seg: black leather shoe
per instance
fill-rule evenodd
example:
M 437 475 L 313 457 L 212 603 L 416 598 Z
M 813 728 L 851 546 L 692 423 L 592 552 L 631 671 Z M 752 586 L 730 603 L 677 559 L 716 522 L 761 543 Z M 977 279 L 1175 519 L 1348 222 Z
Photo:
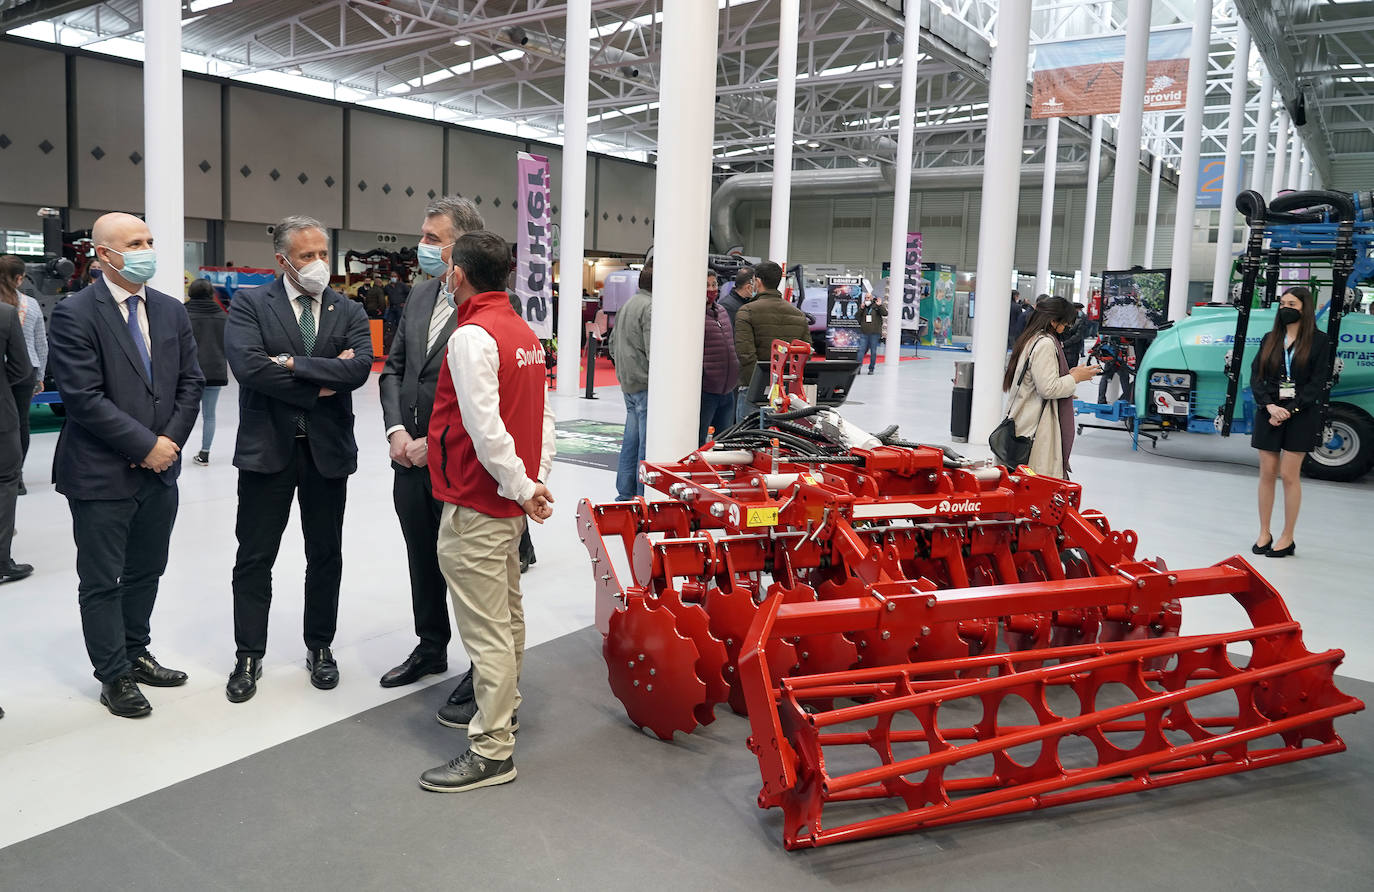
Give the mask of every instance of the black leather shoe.
M 1282 549 L 1276 549 L 1272 547 L 1268 548 L 1265 553 L 1265 557 L 1276 558 L 1283 558 L 1295 554 L 1296 547 L 1295 542 L 1290 542 L 1290 545 Z
M 1267 555 L 1273 543 L 1272 535 L 1267 543 L 1262 545 L 1257 543 L 1252 546 L 1252 553 L 1256 555 Z
M 0 584 L 21 580 L 30 576 L 35 571 L 32 565 L 17 563 L 11 558 L 6 565 L 0 567 Z
M 447 671 L 446 655 L 431 655 L 417 648 L 399 665 L 386 672 L 380 679 L 380 685 L 385 688 L 401 686 L 410 684 L 429 674 L 440 674 Z
M 447 699 L 446 705 L 453 706 L 471 703 L 475 703 L 475 694 L 473 686 L 473 676 L 471 667 L 461 678 Z
M 262 675 L 262 666 L 260 658 L 250 657 L 238 657 L 235 666 L 228 679 L 226 690 L 227 699 L 231 702 L 238 703 L 246 701 L 254 696 L 256 692 L 256 682 Z
M 183 685 L 188 679 L 188 675 L 184 672 L 163 667 L 150 653 L 145 653 L 133 661 L 133 675 L 138 682 L 152 686 L 161 687 L 171 687 Z
M 107 683 L 102 683 L 100 702 L 116 717 L 135 718 L 145 716 L 151 713 L 152 707 L 143 695 L 133 674 L 125 674 Z
M 339 673 L 337 664 L 332 655 L 331 649 L 326 647 L 310 651 L 307 657 L 307 667 L 310 671 L 312 685 L 319 689 L 327 690 L 335 688 L 339 682 Z

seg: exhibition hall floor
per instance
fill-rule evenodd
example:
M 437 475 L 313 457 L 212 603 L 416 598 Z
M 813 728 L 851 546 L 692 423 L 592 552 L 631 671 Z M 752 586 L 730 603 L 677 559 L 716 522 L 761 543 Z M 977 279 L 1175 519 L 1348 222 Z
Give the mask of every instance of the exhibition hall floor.
M 459 796 L 423 794 L 414 779 L 463 748 L 462 736 L 433 722 L 451 680 L 384 691 L 376 680 L 414 646 L 401 537 L 394 517 L 375 377 L 356 395 L 361 471 L 350 482 L 337 654 L 343 683 L 328 693 L 310 687 L 300 637 L 303 558 L 295 520 L 282 542 L 266 671 L 255 700 L 234 706 L 222 694 L 233 653 L 229 576 L 234 552 L 236 398 L 232 385 L 221 397 L 217 443 L 210 467 L 185 466 L 171 562 L 154 617 L 154 654 L 192 677 L 182 689 L 146 689 L 155 712 L 140 722 L 114 719 L 101 706 L 79 632 L 69 514 L 46 477 L 57 435 L 35 434 L 13 553 L 39 569 L 30 580 L 0 587 L 0 884 L 6 888 L 441 888 L 471 876 L 494 888 L 659 886 L 669 888 L 885 886 L 1079 888 L 1307 886 L 1357 889 L 1374 868 L 1366 838 L 1374 823 L 1374 725 L 1368 712 L 1339 722 L 1350 752 L 1284 768 L 1031 816 L 790 855 L 781 852 L 777 814 L 756 809 L 757 769 L 744 744 L 748 724 L 730 714 L 693 736 L 665 745 L 631 729 L 605 683 L 592 622 L 591 574 L 572 522 L 578 498 L 613 499 L 613 473 L 585 464 L 557 463 L 552 479 L 557 515 L 534 533 L 539 561 L 523 579 L 531 649 L 516 784 Z M 1162 555 L 1172 567 L 1204 566 L 1248 550 L 1254 535 L 1255 455 L 1243 438 L 1177 436 L 1134 454 L 1125 434 L 1091 430 L 1080 436 L 1072 461 L 1087 504 L 1140 535 L 1142 556 Z M 1374 476 L 1355 484 L 1307 483 L 1296 558 L 1253 561 L 1284 595 L 1312 650 L 1345 648 L 1345 690 L 1368 699 L 1374 679 L 1374 550 L 1368 546 Z M 909 439 L 948 443 L 950 377 L 957 354 L 942 353 L 858 381 L 846 416 L 872 430 L 897 422 Z M 559 419 L 620 423 L 625 412 L 617 388 L 602 388 L 597 401 L 555 398 Z M 1187 606 L 1184 631 L 1216 631 L 1241 625 L 1240 610 L 1207 600 Z M 450 648 L 450 676 L 466 669 L 457 640 Z

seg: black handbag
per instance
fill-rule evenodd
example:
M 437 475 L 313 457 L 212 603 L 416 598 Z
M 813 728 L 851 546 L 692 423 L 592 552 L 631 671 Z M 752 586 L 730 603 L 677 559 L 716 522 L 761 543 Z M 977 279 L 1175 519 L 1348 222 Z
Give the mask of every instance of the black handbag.
M 1012 406 L 1009 406 L 1007 415 L 999 425 L 989 435 L 989 446 L 998 464 L 1011 470 L 1025 464 L 1029 459 L 1033 442 L 1033 437 L 1017 436 L 1015 423 L 1012 417 Z M 1029 354 L 1033 344 L 1027 348 L 1023 370 L 1018 379 L 1015 392 L 1018 397 L 1029 367 L 1030 358 Z

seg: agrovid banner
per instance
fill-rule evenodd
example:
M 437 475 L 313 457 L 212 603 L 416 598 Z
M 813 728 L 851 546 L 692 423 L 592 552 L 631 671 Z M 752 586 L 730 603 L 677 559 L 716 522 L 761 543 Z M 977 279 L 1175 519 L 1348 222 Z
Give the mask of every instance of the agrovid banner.
M 518 152 L 517 159 L 519 205 L 517 224 L 517 272 L 514 292 L 520 301 L 521 315 L 541 340 L 553 337 L 551 305 L 553 269 L 549 164 L 547 157 Z
M 1125 52 L 1125 35 L 1061 40 L 1036 46 L 1033 79 L 1032 118 L 1042 118 L 1119 113 Z M 1150 37 L 1145 87 L 1144 112 L 1184 109 L 1186 105 L 1191 27 L 1153 31 Z

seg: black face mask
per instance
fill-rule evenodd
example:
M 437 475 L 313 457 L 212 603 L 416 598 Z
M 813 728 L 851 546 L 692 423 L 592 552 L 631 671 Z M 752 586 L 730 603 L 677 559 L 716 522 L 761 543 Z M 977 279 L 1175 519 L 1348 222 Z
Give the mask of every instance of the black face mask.
M 1279 323 L 1285 326 L 1298 322 L 1302 316 L 1301 310 L 1290 307 L 1281 307 L 1278 311 L 1277 316 Z

